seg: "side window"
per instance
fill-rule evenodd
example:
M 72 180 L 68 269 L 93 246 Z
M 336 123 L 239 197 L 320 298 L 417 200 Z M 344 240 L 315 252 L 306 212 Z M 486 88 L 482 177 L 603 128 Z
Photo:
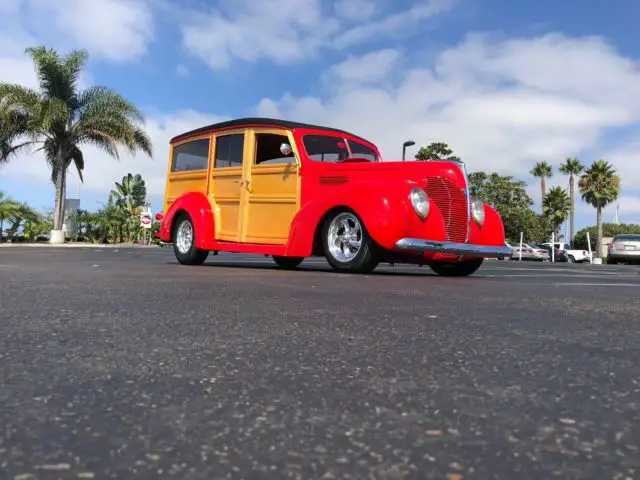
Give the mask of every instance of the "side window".
M 325 135 L 305 135 L 303 138 L 303 143 L 307 154 L 310 159 L 320 162 L 334 162 L 343 160 L 349 156 L 346 144 L 342 138 Z
M 378 160 L 375 151 L 359 143 L 349 140 L 349 146 L 353 157 L 358 157 L 365 158 L 372 162 L 376 162 Z
M 209 149 L 210 142 L 209 138 L 191 141 L 177 146 L 173 148 L 173 154 L 171 171 L 176 172 L 205 170 L 208 168 Z
M 215 159 L 214 168 L 237 167 L 243 165 L 244 141 L 244 134 L 230 134 L 216 137 Z
M 282 164 L 287 164 L 296 163 L 293 153 L 286 156 L 281 153 L 280 148 L 283 143 L 290 144 L 289 138 L 285 135 L 272 134 L 268 133 L 258 133 L 255 135 L 256 139 L 256 150 L 255 165 Z

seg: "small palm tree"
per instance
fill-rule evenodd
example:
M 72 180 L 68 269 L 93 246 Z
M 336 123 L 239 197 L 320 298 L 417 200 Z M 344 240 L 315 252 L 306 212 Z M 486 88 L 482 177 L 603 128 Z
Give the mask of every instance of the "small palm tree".
M 124 226 L 128 242 L 133 240 L 133 235 L 139 231 L 139 217 L 141 209 L 145 204 L 146 200 L 146 185 L 140 174 L 132 175 L 130 172 L 127 176 L 123 177 L 121 183 L 115 182 L 116 189 L 111 191 L 110 196 L 118 210 L 122 212 L 125 219 Z
M 540 179 L 541 189 L 541 204 L 546 194 L 546 179 L 552 177 L 553 173 L 553 168 L 547 161 L 537 162 L 534 167 L 529 173 L 533 176 Z
M 562 174 L 569 175 L 569 194 L 571 202 L 570 219 L 570 243 L 572 244 L 575 233 L 575 195 L 574 191 L 575 177 L 581 173 L 584 169 L 584 165 L 580 162 L 578 158 L 572 158 L 570 157 L 566 159 L 564 164 L 561 164 L 559 169 Z
M 579 179 L 578 186 L 583 200 L 597 209 L 597 228 L 596 257 L 601 259 L 603 230 L 602 217 L 602 209 L 617 199 L 620 194 L 620 178 L 611 164 L 604 160 L 600 159 L 593 162 L 584 172 Z
M 571 209 L 571 199 L 567 194 L 566 190 L 558 186 L 551 188 L 544 198 L 542 203 L 543 207 L 543 213 L 550 223 L 552 227 L 556 239 L 559 237 L 561 225 L 567 218 Z
M 4 226 L 4 222 L 11 219 L 17 213 L 21 206 L 18 202 L 9 197 L 5 196 L 4 192 L 0 191 L 0 242 L 4 241 L 3 240 Z
M 88 58 L 87 52 L 76 49 L 63 58 L 54 50 L 41 47 L 27 49 L 34 63 L 40 87 L 37 91 L 17 84 L 0 83 L 0 163 L 5 162 L 19 150 L 39 145 L 38 151 L 43 151 L 51 170 L 51 176 L 56 188 L 54 215 L 54 231 L 61 231 L 63 222 L 66 171 L 73 162 L 81 181 L 85 163 L 81 147 L 85 145 L 95 146 L 115 158 L 119 157 L 118 146 L 124 146 L 133 154 L 140 150 L 152 156 L 151 140 L 138 124 L 143 122 L 143 118 L 137 108 L 114 91 L 102 86 L 95 86 L 81 91 L 78 87 L 78 80 Z

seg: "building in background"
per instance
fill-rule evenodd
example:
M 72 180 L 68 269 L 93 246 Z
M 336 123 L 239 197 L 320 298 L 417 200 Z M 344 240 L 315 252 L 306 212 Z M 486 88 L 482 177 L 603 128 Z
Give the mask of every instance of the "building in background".
M 80 207 L 80 199 L 74 199 L 66 198 L 64 202 L 64 220 L 63 224 L 62 229 L 65 233 L 65 238 L 74 237 L 78 232 L 78 226 L 76 220 L 76 214 Z

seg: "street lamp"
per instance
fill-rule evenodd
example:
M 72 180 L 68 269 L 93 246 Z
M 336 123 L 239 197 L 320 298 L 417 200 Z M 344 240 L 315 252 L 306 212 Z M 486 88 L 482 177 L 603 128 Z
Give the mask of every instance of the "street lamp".
M 403 143 L 402 157 L 402 161 L 405 161 L 405 152 L 407 147 L 415 145 L 415 142 L 411 140 L 408 140 Z

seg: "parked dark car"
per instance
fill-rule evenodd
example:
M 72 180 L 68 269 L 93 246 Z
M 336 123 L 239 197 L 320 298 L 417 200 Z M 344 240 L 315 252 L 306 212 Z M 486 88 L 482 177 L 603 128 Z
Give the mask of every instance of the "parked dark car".
M 565 251 L 561 250 L 557 248 L 554 248 L 554 254 L 553 252 L 555 262 L 568 262 L 569 258 Z M 530 244 L 536 248 L 544 249 L 548 252 L 550 261 L 551 261 L 551 247 L 548 245 L 541 244 L 535 243 L 537 244 Z

